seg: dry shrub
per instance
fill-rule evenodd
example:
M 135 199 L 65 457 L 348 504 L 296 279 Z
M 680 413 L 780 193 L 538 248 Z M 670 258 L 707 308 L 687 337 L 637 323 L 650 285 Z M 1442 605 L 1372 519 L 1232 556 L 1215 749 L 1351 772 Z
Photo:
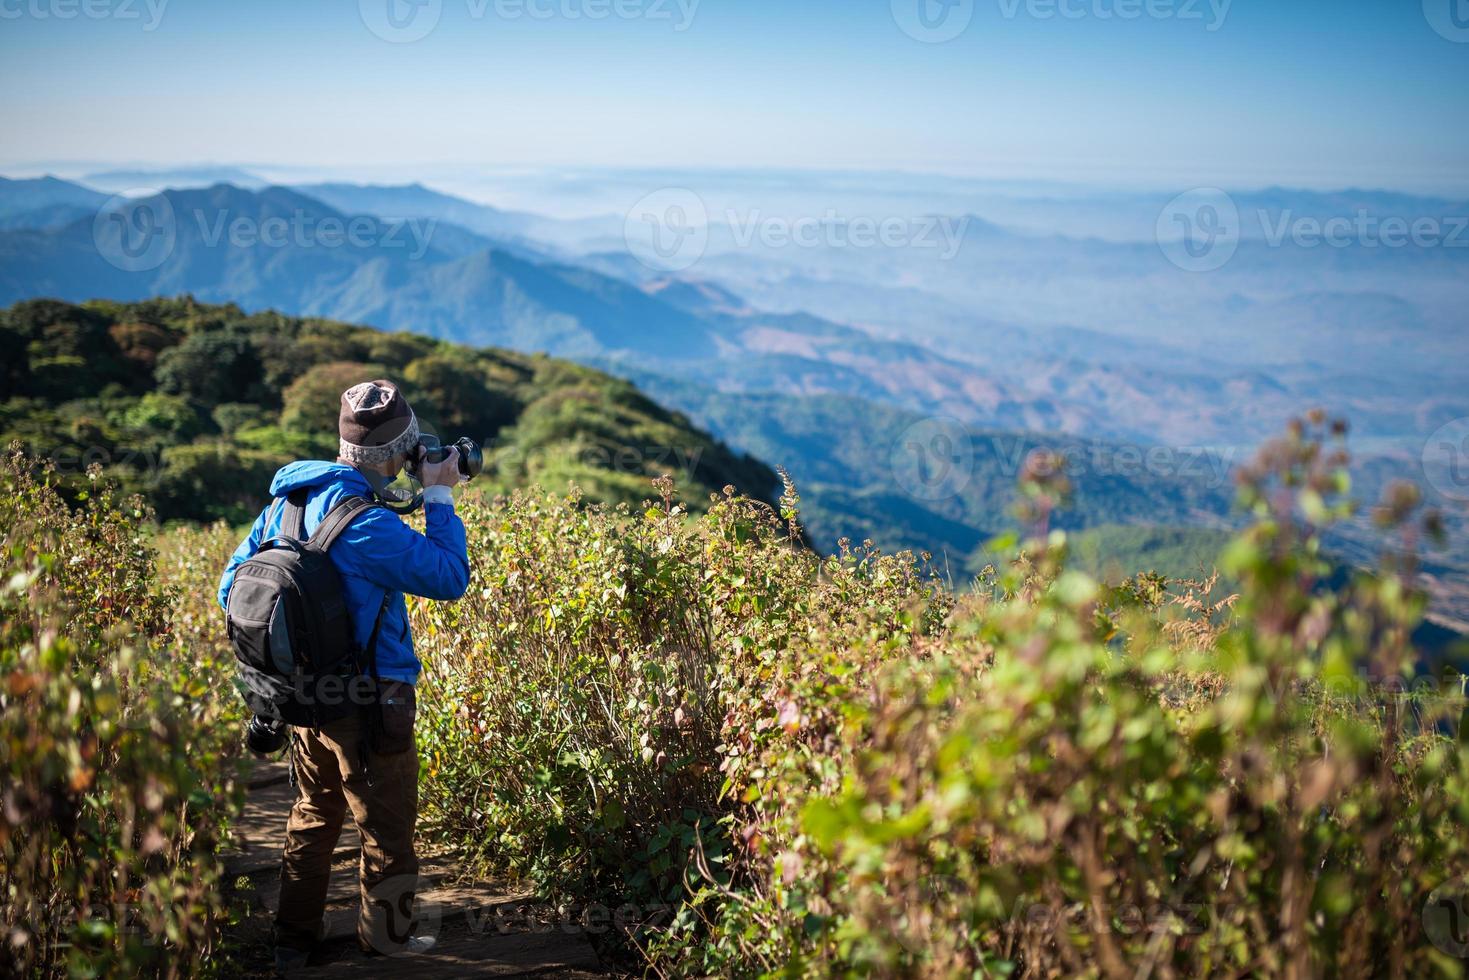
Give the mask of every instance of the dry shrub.
M 1225 557 L 1240 594 L 1216 598 L 1213 582 L 1174 584 L 1146 575 L 1111 590 L 1065 568 L 1064 534 L 1029 541 L 1021 558 L 957 604 L 912 559 L 857 549 L 823 561 L 800 547 L 790 491 L 783 516 L 728 495 L 699 520 L 687 520 L 669 500 L 635 516 L 532 495 L 466 510 L 476 562 L 476 596 L 461 606 L 416 609 L 440 706 L 429 765 L 431 810 L 441 832 L 571 900 L 634 908 L 625 931 L 659 974 L 968 976 L 1459 975 L 1461 964 L 1421 926 L 1430 894 L 1466 867 L 1469 752 L 1456 736 L 1465 701 L 1457 684 L 1399 695 L 1415 657 L 1407 638 L 1424 607 L 1405 560 L 1331 589 L 1319 547 L 1321 529 L 1350 508 L 1323 422 L 1297 426 L 1243 475 L 1242 498 L 1257 519 Z
M 5 775 L 0 820 L 0 882 L 4 936 L 0 970 L 13 975 L 185 974 L 194 972 L 218 946 L 222 905 L 218 849 L 225 821 L 240 802 L 235 766 L 240 730 L 227 660 L 220 660 L 218 638 L 193 646 L 204 626 L 171 633 L 174 608 L 199 610 L 202 590 L 187 598 L 157 581 L 147 513 L 139 500 L 118 500 L 94 472 L 79 509 L 68 511 L 44 470 L 34 475 L 27 460 L 12 454 L 0 470 L 0 730 L 0 771 Z
M 1469 867 L 1469 746 L 1456 737 L 1465 702 L 1458 680 L 1402 693 L 1415 657 L 1407 638 L 1424 607 L 1401 558 L 1337 591 L 1323 586 L 1329 568 L 1318 552 L 1321 527 L 1348 511 L 1339 453 L 1328 444 L 1322 426 L 1297 426 L 1244 475 L 1242 496 L 1258 518 L 1227 555 L 1228 570 L 1243 583 L 1238 601 L 1129 597 L 1062 570 L 1061 539 L 1033 546 L 1025 567 L 989 600 L 960 609 L 944 634 L 839 698 L 838 766 L 817 780 L 777 764 L 795 745 L 772 746 L 759 770 L 776 776 L 759 792 L 801 807 L 801 820 L 768 824 L 780 871 L 719 902 L 717 928 L 698 950 L 701 965 L 737 972 L 938 976 L 1461 975 L 1452 935 L 1428 936 L 1423 925 L 1432 894 Z M 1190 622 L 1155 615 L 1171 603 L 1185 606 Z
M 638 910 L 634 926 L 666 926 L 699 881 L 744 882 L 769 860 L 736 817 L 748 810 L 746 761 L 773 726 L 791 730 L 817 721 L 790 717 L 790 706 L 813 676 L 788 652 L 842 633 L 873 657 L 897 654 L 912 634 L 936 630 L 949 599 L 908 561 L 858 551 L 822 561 L 802 545 L 799 529 L 764 505 L 726 492 L 699 518 L 689 518 L 663 483 L 663 499 L 638 515 L 530 493 L 491 503 L 468 500 L 462 505 L 476 575 L 468 596 L 457 605 L 415 604 L 414 633 L 425 664 L 425 819 L 439 832 L 495 866 L 527 874 L 553 894 Z M 860 661 L 833 668 L 860 680 Z M 634 927 L 635 942 L 655 934 Z

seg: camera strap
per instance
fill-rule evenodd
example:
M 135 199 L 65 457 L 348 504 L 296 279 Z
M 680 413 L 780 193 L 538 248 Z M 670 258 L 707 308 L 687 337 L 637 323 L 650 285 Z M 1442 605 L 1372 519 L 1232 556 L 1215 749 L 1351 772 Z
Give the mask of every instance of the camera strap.
M 299 734 L 292 728 L 288 728 L 287 758 L 288 768 L 288 784 L 294 790 L 299 788 L 298 764 L 299 742 Z
M 373 683 L 372 703 L 363 705 L 362 722 L 359 727 L 359 755 L 369 787 L 373 785 L 370 764 L 370 745 L 372 729 L 377 722 L 381 681 L 377 668 L 377 644 L 383 620 L 393 593 L 389 590 L 385 590 L 368 642 L 363 652 L 363 667 Z
M 369 484 L 375 502 L 401 516 L 413 513 L 421 507 L 423 502 L 423 487 L 413 475 L 405 470 L 401 476 L 406 477 L 406 485 L 397 485 L 397 480 L 390 480 L 382 475 L 371 470 L 361 470 L 360 473 Z

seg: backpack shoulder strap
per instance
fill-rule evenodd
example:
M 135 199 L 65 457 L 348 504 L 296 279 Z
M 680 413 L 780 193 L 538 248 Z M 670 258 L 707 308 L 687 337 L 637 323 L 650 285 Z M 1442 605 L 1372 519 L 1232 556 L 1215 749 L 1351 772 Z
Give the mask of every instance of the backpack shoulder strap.
M 281 525 L 278 534 L 300 542 L 305 540 L 305 508 L 307 500 L 307 492 L 303 489 L 299 489 L 292 492 L 285 499 Z
M 365 673 L 376 681 L 380 679 L 377 670 L 376 650 L 382 622 L 393 595 L 392 590 L 385 590 L 382 600 L 377 611 L 372 630 L 366 646 L 363 651 L 363 661 L 362 665 L 365 669 Z
M 368 499 L 358 496 L 349 496 L 340 501 L 323 519 L 311 536 L 307 546 L 322 552 L 326 552 L 360 512 L 379 505 Z
M 283 507 L 285 502 L 284 498 L 278 497 L 274 497 L 267 509 L 265 519 L 262 529 L 262 533 L 268 533 L 270 528 L 274 525 L 276 519 Z M 278 529 L 277 534 L 281 533 Z

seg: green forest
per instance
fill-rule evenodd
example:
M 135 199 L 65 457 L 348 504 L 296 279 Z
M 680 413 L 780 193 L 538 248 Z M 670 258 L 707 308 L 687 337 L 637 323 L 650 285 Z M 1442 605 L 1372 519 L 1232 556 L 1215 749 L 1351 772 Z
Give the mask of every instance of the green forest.
M 255 517 L 275 469 L 294 458 L 334 458 L 340 392 L 359 380 L 387 376 L 402 386 L 426 428 L 448 441 L 466 435 L 485 446 L 489 465 L 482 485 L 492 491 L 536 484 L 562 491 L 573 483 L 591 500 L 636 504 L 648 495 L 648 479 L 669 473 L 688 490 L 691 505 L 701 510 L 708 495 L 730 484 L 762 498 L 774 490 L 777 476 L 764 464 L 733 452 L 622 381 L 563 360 L 488 348 L 476 349 L 419 336 L 268 312 L 247 315 L 235 306 L 201 304 L 187 297 L 134 303 L 27 301 L 0 312 L 0 376 L 7 399 L 0 406 L 0 446 L 19 441 L 32 456 L 51 460 L 65 487 L 81 487 L 88 465 L 97 464 L 126 491 L 142 493 L 162 520 L 245 522 Z

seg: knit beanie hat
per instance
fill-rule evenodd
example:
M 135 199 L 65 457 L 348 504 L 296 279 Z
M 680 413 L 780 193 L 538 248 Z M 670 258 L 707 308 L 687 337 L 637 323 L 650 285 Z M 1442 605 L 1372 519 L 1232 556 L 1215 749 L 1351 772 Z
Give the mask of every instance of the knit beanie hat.
M 421 440 L 416 416 L 396 385 L 389 381 L 380 379 L 356 384 L 342 394 L 339 420 L 339 459 L 354 465 L 378 465 L 388 462 L 398 455 L 407 452 Z

